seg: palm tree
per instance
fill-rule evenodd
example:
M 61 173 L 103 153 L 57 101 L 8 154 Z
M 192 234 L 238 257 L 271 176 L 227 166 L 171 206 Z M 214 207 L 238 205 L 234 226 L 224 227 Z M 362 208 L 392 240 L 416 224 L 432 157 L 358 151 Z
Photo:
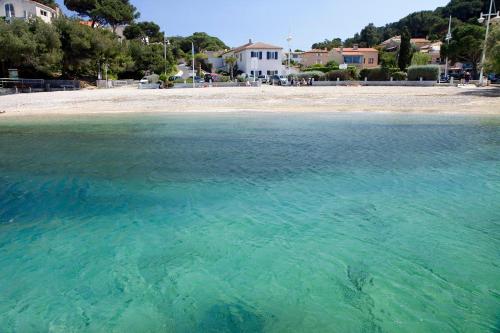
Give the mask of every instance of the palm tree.
M 237 62 L 237 58 L 233 56 L 225 58 L 225 62 L 230 66 L 230 70 L 231 78 L 232 80 L 234 75 L 233 76 L 234 67 Z

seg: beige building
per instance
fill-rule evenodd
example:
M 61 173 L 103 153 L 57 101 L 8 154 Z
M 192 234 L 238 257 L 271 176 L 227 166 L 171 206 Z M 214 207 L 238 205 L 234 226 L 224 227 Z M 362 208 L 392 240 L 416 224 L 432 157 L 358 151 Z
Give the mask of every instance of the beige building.
M 439 64 L 443 63 L 442 59 L 441 58 L 441 47 L 443 43 L 441 41 L 437 41 L 439 42 L 430 43 L 420 48 L 420 52 L 423 53 L 430 55 L 431 59 L 430 65 L 431 64 Z
M 401 44 L 401 36 L 394 36 L 381 43 L 380 45 L 384 50 L 389 51 L 394 51 L 398 49 Z M 411 44 L 415 46 L 418 49 L 427 45 L 431 44 L 431 41 L 425 38 L 411 38 Z
M 60 15 L 60 11 L 58 7 L 53 8 L 33 0 L 0 0 L 0 17 L 4 17 L 8 19 L 8 20 L 17 18 L 20 19 L 27 19 L 37 17 L 41 19 L 47 23 L 50 23 L 52 20 Z
M 326 65 L 329 60 L 330 62 L 330 58 L 329 51 L 326 49 L 312 49 L 314 50 L 307 51 L 302 54 L 302 63 L 304 67 L 308 67 L 319 64 L 320 65 Z
M 378 50 L 371 48 L 359 48 L 356 44 L 351 48 L 335 48 L 330 51 L 324 50 L 313 50 L 305 52 L 302 57 L 302 64 L 306 67 L 318 64 L 325 65 L 330 61 L 334 61 L 339 64 L 346 64 L 350 66 L 355 66 L 362 69 L 365 68 L 371 68 L 378 67 Z
M 361 69 L 368 68 L 373 68 L 378 67 L 378 50 L 371 48 L 359 48 L 356 44 L 351 48 L 335 48 L 330 51 L 331 59 L 335 61 L 340 64 L 346 64 L 350 66 L 355 66 Z

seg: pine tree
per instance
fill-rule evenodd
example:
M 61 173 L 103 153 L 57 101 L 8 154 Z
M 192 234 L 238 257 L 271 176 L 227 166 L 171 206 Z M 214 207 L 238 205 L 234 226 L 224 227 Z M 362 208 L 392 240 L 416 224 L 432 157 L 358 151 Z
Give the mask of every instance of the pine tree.
M 402 31 L 401 38 L 401 42 L 399 52 L 398 61 L 398 65 L 401 71 L 405 71 L 410 64 L 411 63 L 412 53 L 411 39 L 409 30 L 406 26 Z

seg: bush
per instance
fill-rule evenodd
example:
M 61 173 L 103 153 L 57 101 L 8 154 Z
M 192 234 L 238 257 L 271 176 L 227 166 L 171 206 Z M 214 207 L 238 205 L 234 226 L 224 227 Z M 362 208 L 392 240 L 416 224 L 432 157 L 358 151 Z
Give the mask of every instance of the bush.
M 218 82 L 229 82 L 230 80 L 230 76 L 222 75 L 218 77 L 218 79 L 219 77 Z
M 386 81 L 390 79 L 389 72 L 390 71 L 386 68 L 375 68 L 371 69 L 365 69 L 361 70 L 360 75 L 360 79 L 363 80 L 366 78 L 370 81 Z
M 299 75 L 303 74 L 303 76 L 299 77 L 300 79 L 305 78 L 314 78 L 315 81 L 320 81 L 325 80 L 326 74 L 320 71 L 309 71 L 307 72 L 297 74 Z
M 396 81 L 405 81 L 407 79 L 407 75 L 406 73 L 401 71 L 396 71 L 398 72 L 391 73 L 391 77 Z
M 164 83 L 166 83 L 168 80 L 167 74 L 166 76 L 164 73 L 159 76 L 159 80 Z
M 315 67 L 309 67 L 304 69 L 304 72 L 315 72 L 319 71 L 326 74 L 327 72 L 338 69 L 338 67 L 330 67 L 322 66 L 319 66 Z
M 419 81 L 421 77 L 422 79 L 426 81 L 437 81 L 439 76 L 439 66 L 437 65 L 426 65 L 422 66 L 410 66 L 408 69 L 408 80 L 413 81 Z
M 339 80 L 344 81 L 352 80 L 354 79 L 350 70 L 331 70 L 333 71 L 329 71 L 326 75 L 329 81 L 337 81 L 337 79 L 341 79 Z
M 236 78 L 238 82 L 246 82 L 247 80 L 247 75 L 245 74 L 240 74 L 242 75 L 238 75 Z

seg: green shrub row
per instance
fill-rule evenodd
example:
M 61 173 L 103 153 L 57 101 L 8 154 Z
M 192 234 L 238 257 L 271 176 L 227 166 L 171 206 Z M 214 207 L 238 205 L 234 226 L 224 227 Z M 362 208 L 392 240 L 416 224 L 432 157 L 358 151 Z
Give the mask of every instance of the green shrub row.
M 437 81 L 439 77 L 439 66 L 435 65 L 418 65 L 416 66 L 410 66 L 408 69 L 408 80 L 413 81 L 419 81 L 421 77 L 424 81 Z
M 381 68 L 364 69 L 360 71 L 360 80 L 364 80 L 366 77 L 368 81 L 389 81 L 391 78 L 395 81 L 403 81 L 407 79 L 407 75 L 398 68 L 385 68 L 383 67 Z
M 327 73 L 333 70 L 338 70 L 339 68 L 338 66 L 330 67 L 322 66 L 324 67 L 314 67 L 306 68 L 302 71 L 307 72 L 315 72 L 319 71 L 326 74 Z

